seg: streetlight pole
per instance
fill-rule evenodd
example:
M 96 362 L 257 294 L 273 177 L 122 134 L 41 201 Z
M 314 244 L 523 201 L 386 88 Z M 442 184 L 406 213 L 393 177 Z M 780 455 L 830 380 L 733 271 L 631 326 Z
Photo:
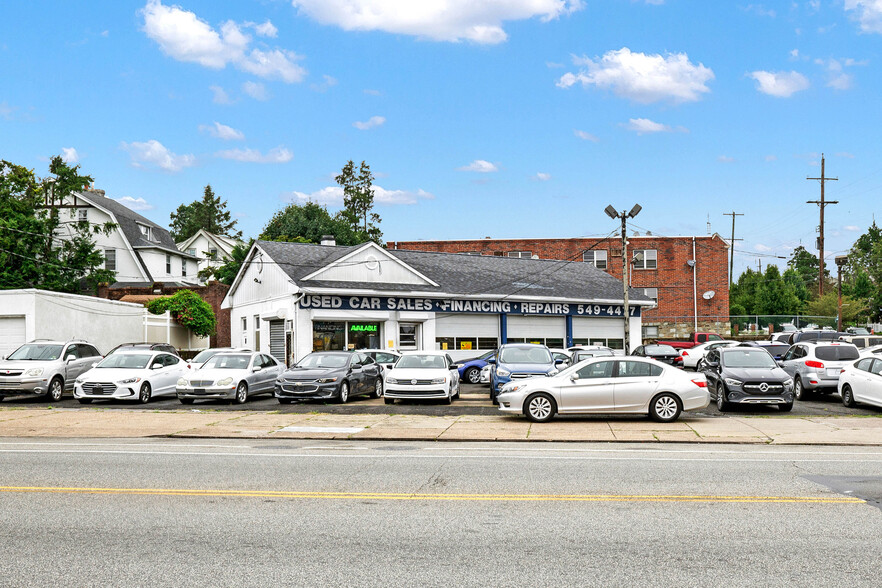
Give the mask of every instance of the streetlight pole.
M 841 281 L 842 267 L 847 261 L 847 256 L 836 256 L 835 260 L 837 267 L 838 310 L 837 316 L 838 318 L 837 331 L 842 332 L 842 294 Z
M 627 249 L 627 232 L 626 223 L 627 219 L 635 217 L 643 209 L 639 204 L 635 204 L 630 212 L 623 211 L 619 212 L 611 205 L 605 208 L 605 213 L 613 219 L 621 218 L 622 265 L 624 325 L 624 350 L 626 355 L 630 353 L 630 316 L 629 293 L 629 259 Z

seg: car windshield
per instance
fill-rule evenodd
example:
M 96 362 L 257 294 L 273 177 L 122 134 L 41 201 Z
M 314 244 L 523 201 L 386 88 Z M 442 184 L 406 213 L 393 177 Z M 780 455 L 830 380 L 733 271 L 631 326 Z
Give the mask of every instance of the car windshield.
M 721 353 L 722 364 L 726 367 L 733 368 L 773 368 L 777 367 L 775 360 L 767 352 L 757 349 L 751 349 L 733 348 L 728 349 Z
M 790 345 L 765 345 L 761 347 L 774 356 L 779 356 L 784 354 L 789 349 Z
M 821 346 L 817 347 L 815 354 L 818 359 L 829 361 L 854 360 L 859 358 L 859 354 L 858 349 L 850 345 L 833 345 L 831 346 Z
M 297 363 L 295 367 L 302 368 L 340 368 L 345 366 L 348 362 L 349 356 L 340 354 L 310 354 Z
M 594 357 L 606 356 L 610 356 L 614 355 L 611 350 L 597 349 L 599 350 L 583 351 L 577 351 L 573 353 L 575 354 L 574 361 L 579 362 Z
M 447 363 L 445 357 L 438 355 L 403 355 L 395 364 L 394 368 L 417 369 L 443 369 L 447 368 Z
M 96 366 L 96 368 L 107 369 L 107 368 L 120 369 L 145 369 L 153 354 L 141 354 L 115 353 L 107 357 Z
M 869 335 L 871 334 L 867 329 L 863 328 L 855 328 L 851 330 L 851 333 L 855 335 Z
M 203 365 L 203 369 L 247 369 L 251 359 L 250 355 L 235 355 L 217 354 L 212 357 Z
M 678 355 L 674 348 L 668 345 L 645 345 L 645 353 L 648 355 Z
M 502 349 L 499 358 L 499 363 L 534 363 L 538 364 L 547 363 L 552 363 L 552 358 L 550 353 L 546 348 L 538 347 L 530 348 L 516 347 Z
M 46 361 L 55 360 L 59 358 L 64 345 L 52 344 L 26 344 L 19 348 L 7 357 L 8 360 L 39 360 Z
M 203 363 L 207 361 L 212 357 L 219 353 L 226 351 L 222 349 L 207 349 L 202 351 L 198 354 L 192 359 L 192 363 Z

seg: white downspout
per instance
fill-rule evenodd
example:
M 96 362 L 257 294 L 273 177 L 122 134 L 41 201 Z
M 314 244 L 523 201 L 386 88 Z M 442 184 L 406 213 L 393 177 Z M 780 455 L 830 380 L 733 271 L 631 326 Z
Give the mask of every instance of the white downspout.
M 698 333 L 698 323 L 697 294 L 697 271 L 696 248 L 696 241 L 694 235 L 692 238 L 692 257 L 693 263 L 692 267 L 693 271 L 693 291 L 694 313 L 694 327 L 693 332 Z

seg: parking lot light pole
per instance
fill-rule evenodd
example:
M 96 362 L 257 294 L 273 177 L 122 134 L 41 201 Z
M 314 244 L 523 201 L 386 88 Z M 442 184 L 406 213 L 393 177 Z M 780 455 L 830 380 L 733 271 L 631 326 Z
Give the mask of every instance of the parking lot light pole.
M 619 212 L 611 205 L 607 206 L 604 211 L 612 219 L 621 218 L 622 264 L 623 296 L 624 326 L 624 347 L 625 355 L 630 354 L 630 322 L 629 317 L 630 313 L 629 296 L 629 260 L 627 250 L 627 233 L 626 222 L 628 218 L 636 217 L 643 208 L 639 204 L 635 204 L 629 212 L 624 211 Z
M 837 268 L 838 307 L 838 312 L 837 314 L 838 318 L 837 331 L 842 332 L 842 294 L 841 281 L 842 267 L 847 261 L 847 256 L 836 256 L 835 260 Z

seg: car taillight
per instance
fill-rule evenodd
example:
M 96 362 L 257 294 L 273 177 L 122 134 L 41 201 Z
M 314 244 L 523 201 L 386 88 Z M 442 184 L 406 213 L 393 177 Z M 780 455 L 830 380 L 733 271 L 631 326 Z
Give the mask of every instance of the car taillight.
M 820 368 L 824 368 L 824 364 L 821 362 L 812 360 L 808 360 L 804 363 L 807 367 Z
M 707 387 L 707 383 L 705 380 L 697 379 L 692 379 L 691 381 L 697 386 L 701 388 L 705 388 Z
M 683 357 L 688 356 L 688 352 L 686 351 L 682 351 L 681 354 Z

